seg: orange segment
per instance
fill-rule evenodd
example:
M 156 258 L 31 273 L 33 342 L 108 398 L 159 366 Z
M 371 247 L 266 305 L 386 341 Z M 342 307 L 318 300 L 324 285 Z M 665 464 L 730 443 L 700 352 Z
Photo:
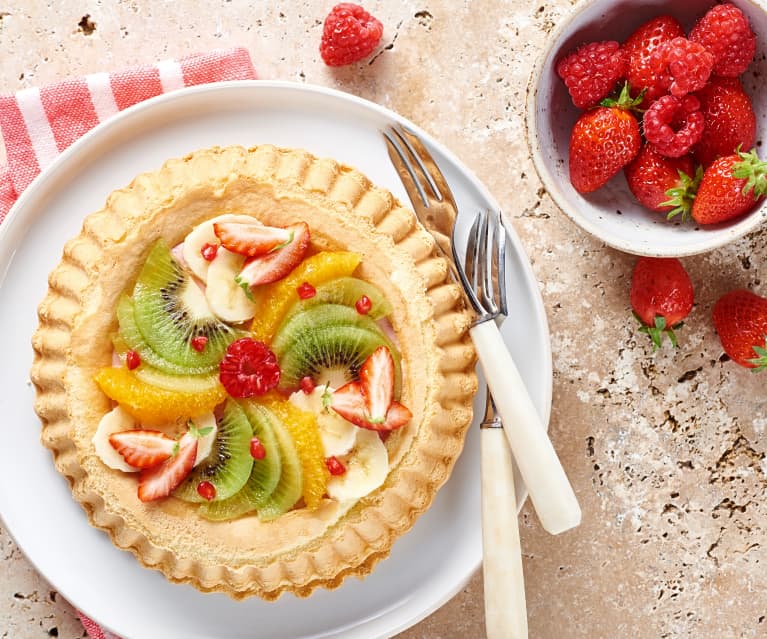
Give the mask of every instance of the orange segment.
M 269 343 L 289 308 L 299 300 L 297 289 L 304 281 L 315 287 L 334 278 L 351 275 L 361 261 L 361 254 L 344 251 L 324 251 L 311 256 L 304 260 L 286 277 L 272 284 L 266 285 L 259 290 L 256 297 L 259 307 L 251 328 L 254 339 Z
M 106 395 L 117 402 L 140 422 L 147 425 L 160 425 L 188 419 L 210 411 L 225 399 L 226 393 L 223 387 L 219 384 L 207 390 L 199 392 L 180 392 L 156 387 L 140 380 L 131 372 L 125 368 L 107 367 L 101 369 L 94 378 L 96 382 Z
M 273 394 L 266 397 L 263 403 L 285 424 L 295 444 L 300 458 L 304 481 L 303 486 L 303 498 L 306 505 L 309 509 L 313 509 L 320 505 L 322 498 L 325 493 L 329 474 L 324 459 L 324 451 L 316 419 L 313 413 L 301 410 L 288 401 L 277 399 Z

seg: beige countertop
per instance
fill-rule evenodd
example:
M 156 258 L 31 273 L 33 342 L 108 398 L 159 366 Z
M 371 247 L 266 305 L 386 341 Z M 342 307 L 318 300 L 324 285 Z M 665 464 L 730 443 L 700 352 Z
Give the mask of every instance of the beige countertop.
M 116 69 L 214 48 L 241 45 L 249 50 L 260 77 L 310 83 L 341 89 L 385 105 L 416 122 L 450 147 L 499 200 L 529 254 L 548 315 L 553 352 L 554 390 L 550 432 L 583 506 L 584 522 L 578 529 L 554 538 L 543 532 L 528 504 L 520 516 L 531 637 L 535 639 L 681 638 L 694 637 L 750 638 L 767 636 L 767 460 L 765 380 L 726 360 L 710 321 L 711 306 L 722 292 L 740 286 L 767 293 L 763 260 L 767 255 L 767 236 L 756 233 L 722 250 L 683 260 L 696 285 L 696 304 L 680 336 L 682 347 L 653 353 L 648 340 L 636 333 L 628 299 L 628 283 L 635 258 L 610 249 L 577 229 L 558 211 L 541 186 L 528 155 L 524 131 L 525 89 L 533 61 L 551 27 L 577 2 L 566 0 L 530 3 L 519 0 L 368 0 L 364 5 L 385 24 L 381 53 L 371 62 L 334 70 L 323 65 L 317 51 L 323 20 L 333 1 L 299 0 L 292 2 L 104 0 L 7 0 L 0 3 L 0 91 L 9 92 L 88 72 Z M 83 637 L 84 633 L 72 608 L 32 568 L 0 526 L 0 638 Z M 483 635 L 482 583 L 478 573 L 450 603 L 400 636 L 404 639 L 467 639 Z

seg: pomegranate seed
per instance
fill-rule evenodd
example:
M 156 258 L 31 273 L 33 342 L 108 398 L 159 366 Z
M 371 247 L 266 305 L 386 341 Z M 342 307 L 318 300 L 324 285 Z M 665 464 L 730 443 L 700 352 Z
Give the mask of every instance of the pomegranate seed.
M 312 298 L 316 295 L 316 291 L 315 287 L 308 282 L 305 281 L 296 288 L 299 298 L 303 300 Z
M 331 475 L 335 476 L 339 476 L 345 474 L 346 468 L 341 461 L 339 461 L 335 456 L 331 456 L 325 460 L 327 467 Z
M 205 348 L 208 341 L 208 337 L 200 335 L 195 337 L 191 341 L 191 346 L 198 352 L 204 352 Z
M 137 352 L 129 349 L 126 353 L 126 365 L 129 370 L 133 370 L 137 368 L 141 364 L 141 360 L 140 356 Z
M 208 501 L 210 501 L 214 499 L 216 495 L 216 488 L 211 482 L 207 481 L 203 481 L 198 484 L 197 489 L 198 494 L 202 497 Z
M 262 443 L 258 437 L 253 437 L 250 441 L 250 453 L 253 458 L 257 460 L 261 460 L 265 458 L 266 454 L 266 451 Z
M 365 315 L 371 310 L 372 304 L 371 300 L 366 295 L 362 295 L 356 303 L 355 307 L 358 313 L 362 315 Z
M 201 248 L 201 254 L 204 259 L 208 261 L 212 261 L 216 256 L 219 248 L 219 244 L 205 243 Z
M 315 388 L 315 384 L 313 380 L 310 376 L 304 376 L 300 381 L 300 387 L 302 391 L 306 394 L 311 394 Z

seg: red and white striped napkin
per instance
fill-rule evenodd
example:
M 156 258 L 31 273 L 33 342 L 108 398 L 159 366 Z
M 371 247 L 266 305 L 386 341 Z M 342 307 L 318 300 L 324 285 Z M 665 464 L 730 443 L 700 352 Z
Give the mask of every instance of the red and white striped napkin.
M 255 79 L 256 75 L 248 51 L 243 48 L 232 48 L 170 60 L 111 73 L 96 73 L 39 88 L 29 88 L 12 95 L 0 95 L 0 126 L 7 154 L 7 165 L 0 165 L 0 223 L 18 197 L 37 175 L 65 149 L 86 132 L 121 110 L 154 96 L 188 86 L 230 80 Z M 119 639 L 85 616 L 80 613 L 81 621 L 91 639 Z
M 228 80 L 254 79 L 256 75 L 248 51 L 243 48 L 233 48 L 169 60 L 112 73 L 96 73 L 38 88 L 25 89 L 15 94 L 0 96 L 0 126 L 7 153 L 7 166 L 0 166 L 0 223 L 21 193 L 55 157 L 86 132 L 119 111 L 151 97 L 188 86 Z

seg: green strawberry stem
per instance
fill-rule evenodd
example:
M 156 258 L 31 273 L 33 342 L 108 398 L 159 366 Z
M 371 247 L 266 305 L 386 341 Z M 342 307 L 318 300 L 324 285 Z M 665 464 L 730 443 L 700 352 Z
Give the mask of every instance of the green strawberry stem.
M 662 346 L 663 336 L 667 336 L 674 348 L 678 347 L 678 341 L 674 331 L 682 327 L 684 322 L 680 322 L 670 327 L 667 327 L 666 320 L 663 316 L 656 314 L 653 326 L 647 326 L 635 312 L 634 316 L 640 324 L 639 332 L 645 333 L 649 335 L 653 343 L 653 351 L 657 350 Z
M 681 183 L 679 186 L 669 189 L 665 193 L 670 199 L 662 203 L 662 206 L 671 206 L 675 207 L 667 214 L 668 221 L 680 214 L 683 222 L 687 220 L 700 183 L 703 176 L 703 167 L 698 165 L 694 177 L 689 176 L 680 169 L 678 172 Z
M 755 366 L 750 371 L 752 372 L 759 372 L 767 368 L 767 336 L 765 336 L 765 347 L 755 346 L 752 347 L 757 356 L 756 358 L 750 359 L 747 361 Z
M 611 98 L 604 98 L 600 103 L 601 106 L 606 107 L 616 107 L 625 110 L 631 110 L 637 112 L 643 112 L 638 107 L 643 102 L 646 89 L 643 89 L 636 98 L 631 98 L 630 92 L 629 83 L 625 82 L 617 99 Z
M 754 195 L 754 199 L 758 199 L 767 192 L 767 162 L 760 160 L 754 149 L 747 153 L 743 152 L 738 149 L 737 154 L 743 161 L 734 163 L 732 173 L 733 177 L 747 180 L 742 190 L 742 194 L 746 195 L 753 190 Z

